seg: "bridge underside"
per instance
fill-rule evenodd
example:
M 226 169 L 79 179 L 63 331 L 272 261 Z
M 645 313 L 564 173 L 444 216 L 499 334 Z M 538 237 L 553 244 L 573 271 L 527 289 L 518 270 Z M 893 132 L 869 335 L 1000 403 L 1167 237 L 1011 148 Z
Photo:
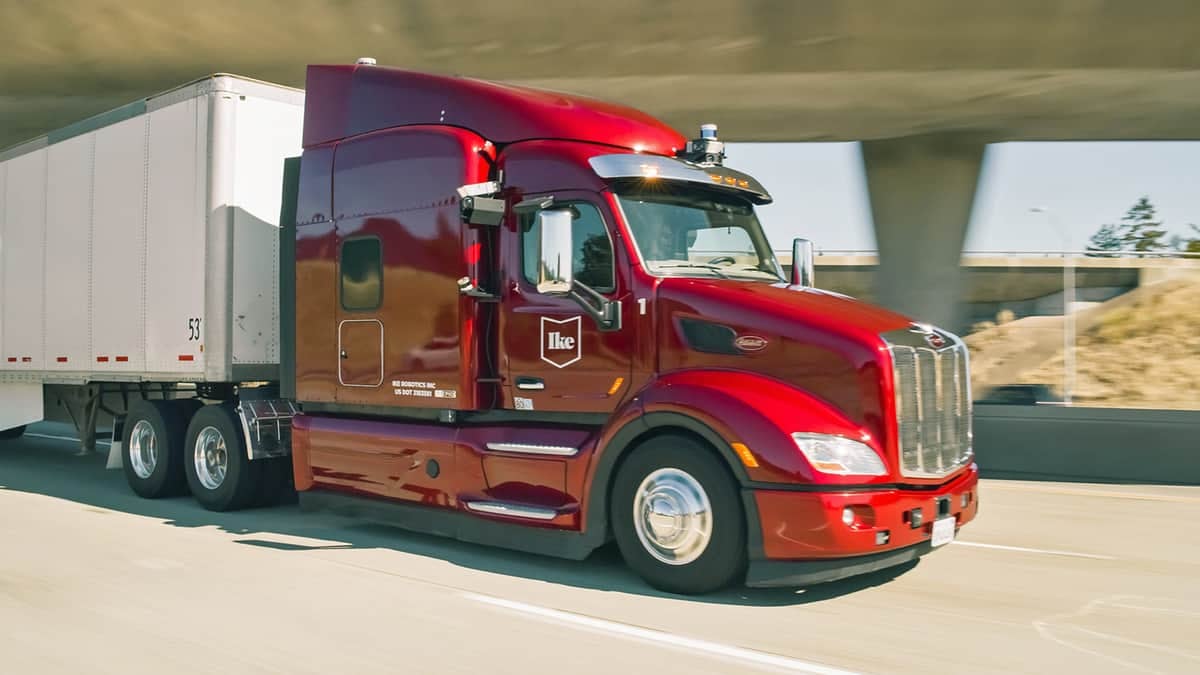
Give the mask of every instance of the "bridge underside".
M 162 4 L 153 0 L 48 1 L 4 4 L 0 12 L 0 149 L 94 113 L 220 70 L 300 87 L 307 62 L 345 63 L 368 54 L 386 65 L 499 79 L 589 94 L 641 107 L 686 132 L 707 121 L 720 122 L 723 137 L 736 141 L 861 140 L 881 255 L 881 300 L 930 321 L 952 319 L 956 270 L 984 145 L 1005 140 L 1192 139 L 1200 137 L 1200 51 L 1193 46 L 1200 5 L 1180 0 L 1095 2 L 1090 0 L 1020 0 L 988 4 L 943 0 L 880 3 L 863 0 L 749 0 L 737 4 L 711 0 L 613 0 L 603 3 L 546 3 L 517 6 L 480 0 L 267 0 L 247 4 L 238 0 Z

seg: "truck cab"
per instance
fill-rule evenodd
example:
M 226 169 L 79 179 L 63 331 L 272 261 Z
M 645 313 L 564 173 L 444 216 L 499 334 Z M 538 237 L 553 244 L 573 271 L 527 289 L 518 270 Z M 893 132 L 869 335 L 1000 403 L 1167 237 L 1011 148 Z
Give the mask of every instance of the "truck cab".
M 642 112 L 576 96 L 365 65 L 309 67 L 303 149 L 294 181 L 294 273 L 283 280 L 296 300 L 284 309 L 284 392 L 302 411 L 291 420 L 294 480 L 304 502 L 366 511 L 400 525 L 474 541 L 579 559 L 613 539 L 631 567 L 659 589 L 702 593 L 738 580 L 753 585 L 803 585 L 901 564 L 949 541 L 977 512 L 967 352 L 956 335 L 812 286 L 802 254 L 789 275 L 778 262 L 755 214 L 772 196 L 755 178 L 726 166 L 724 147 L 711 125 L 691 140 Z

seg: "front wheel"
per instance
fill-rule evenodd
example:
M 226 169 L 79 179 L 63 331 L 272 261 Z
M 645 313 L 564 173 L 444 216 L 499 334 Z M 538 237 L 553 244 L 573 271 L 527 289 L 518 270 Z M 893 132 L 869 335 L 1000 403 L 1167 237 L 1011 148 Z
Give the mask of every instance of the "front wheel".
M 213 511 L 236 510 L 250 505 L 257 492 L 261 470 L 259 464 L 249 460 L 234 404 L 206 405 L 196 413 L 189 426 L 184 451 L 185 459 L 184 466 L 188 485 L 193 495 L 202 506 Z
M 610 520 L 618 546 L 627 564 L 654 587 L 671 592 L 688 594 L 709 592 L 730 585 L 744 570 L 746 555 L 746 525 L 736 485 L 729 471 L 709 447 L 687 436 L 670 434 L 657 437 L 640 446 L 620 467 L 616 476 L 610 506 Z

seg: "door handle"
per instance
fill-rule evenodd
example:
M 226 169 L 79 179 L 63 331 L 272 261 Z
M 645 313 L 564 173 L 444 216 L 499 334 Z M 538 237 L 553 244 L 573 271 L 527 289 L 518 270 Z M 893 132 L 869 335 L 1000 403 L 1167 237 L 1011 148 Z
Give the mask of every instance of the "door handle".
M 545 390 L 545 382 L 540 378 L 524 376 L 518 376 L 516 379 L 516 385 L 518 389 L 525 390 Z
M 341 349 L 340 354 L 340 358 L 343 359 L 348 359 L 348 355 L 346 351 Z

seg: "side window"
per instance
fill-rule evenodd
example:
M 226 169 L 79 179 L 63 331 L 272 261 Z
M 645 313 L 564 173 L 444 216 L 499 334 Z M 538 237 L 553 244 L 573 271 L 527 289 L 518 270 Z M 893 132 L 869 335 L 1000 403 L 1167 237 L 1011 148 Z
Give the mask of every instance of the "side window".
M 340 294 L 342 306 L 345 310 L 354 311 L 374 310 L 380 306 L 382 293 L 382 257 L 381 244 L 378 238 L 371 237 L 346 240 L 342 244 L 340 258 Z
M 602 218 L 597 208 L 590 204 L 577 202 L 569 205 L 573 213 L 572 241 L 574 253 L 574 273 L 576 280 L 600 292 L 610 292 L 615 290 L 612 244 Z M 523 269 L 526 280 L 533 284 L 538 283 L 540 228 L 536 213 L 523 214 L 521 221 Z

